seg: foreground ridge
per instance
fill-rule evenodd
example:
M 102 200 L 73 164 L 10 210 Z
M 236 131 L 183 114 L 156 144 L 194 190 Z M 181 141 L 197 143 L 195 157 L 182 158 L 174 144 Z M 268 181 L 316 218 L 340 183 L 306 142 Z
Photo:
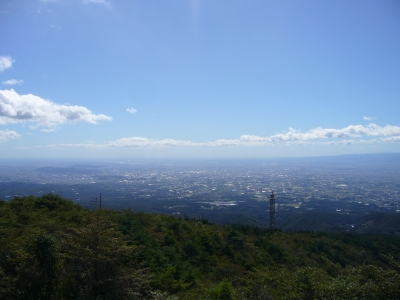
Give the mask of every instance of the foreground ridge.
M 0 200 L 0 299 L 7 299 L 337 299 L 400 299 L 400 238 L 395 236 L 313 232 L 284 232 L 275 228 L 268 229 L 246 225 L 214 225 L 204 219 L 178 218 L 171 216 L 130 211 L 88 210 L 57 195 L 50 194 L 40 197 L 17 197 L 7 202 Z

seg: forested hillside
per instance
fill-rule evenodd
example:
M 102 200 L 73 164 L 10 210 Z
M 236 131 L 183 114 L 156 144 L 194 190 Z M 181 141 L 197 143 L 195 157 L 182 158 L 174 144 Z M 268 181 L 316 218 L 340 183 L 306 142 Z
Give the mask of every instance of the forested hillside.
M 341 233 L 286 232 L 243 225 L 214 225 L 203 219 L 177 218 L 170 216 L 129 211 L 88 210 L 56 195 L 49 194 L 42 197 L 31 196 L 0 202 L 0 299 L 400 299 L 400 238 L 396 236 Z

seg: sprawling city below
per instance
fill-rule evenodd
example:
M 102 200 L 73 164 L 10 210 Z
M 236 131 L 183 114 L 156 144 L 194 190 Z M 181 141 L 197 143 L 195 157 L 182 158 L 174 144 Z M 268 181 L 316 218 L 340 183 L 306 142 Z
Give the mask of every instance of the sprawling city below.
M 146 160 L 104 161 L 84 160 L 74 161 L 60 160 L 0 161 L 0 198 L 7 201 L 15 196 L 33 195 L 38 196 L 50 193 L 59 194 L 85 207 L 96 208 L 100 205 L 100 192 L 103 208 L 136 210 L 177 215 L 201 216 L 220 223 L 245 222 L 261 226 L 268 226 L 269 195 L 272 190 L 276 195 L 277 226 L 286 226 L 289 215 L 314 212 L 323 212 L 344 216 L 333 225 L 349 227 L 354 226 L 347 216 L 367 214 L 375 212 L 400 213 L 400 154 L 371 154 L 369 155 L 349 155 L 326 157 L 234 160 Z

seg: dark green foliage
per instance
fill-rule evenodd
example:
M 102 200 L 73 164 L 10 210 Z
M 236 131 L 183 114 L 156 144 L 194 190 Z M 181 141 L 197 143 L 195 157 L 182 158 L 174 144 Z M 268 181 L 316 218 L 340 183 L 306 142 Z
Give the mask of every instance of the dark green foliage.
M 35 283 L 32 288 L 24 298 L 26 299 L 30 298 L 35 299 L 60 299 L 61 285 L 60 279 L 61 261 L 58 243 L 52 235 L 45 233 L 40 233 L 34 237 L 32 245 L 28 250 L 33 259 L 31 267 L 34 268 L 33 278 L 31 278 Z M 28 281 L 25 285 L 30 286 Z
M 102 216 L 103 212 L 91 212 L 83 210 L 71 202 L 54 195 L 47 195 L 39 198 L 31 197 L 15 198 L 0 208 L 1 234 L 0 253 L 0 274 L 3 283 L 0 287 L 0 299 L 143 299 L 150 298 L 151 292 L 148 272 L 137 259 L 141 250 L 136 246 L 128 246 L 126 240 L 119 231 L 115 230 L 116 224 L 112 223 L 108 215 Z
M 400 235 L 400 215 L 396 214 L 373 213 L 362 217 L 358 225 L 357 232 L 364 233 L 383 234 Z
M 219 285 L 218 287 L 212 288 L 208 291 L 208 298 L 206 299 L 215 300 L 231 300 L 235 299 L 235 295 L 236 293 L 233 287 L 232 288 L 232 283 L 224 279 Z
M 115 225 L 109 219 L 102 216 L 95 216 L 85 228 L 71 229 L 66 232 L 64 237 L 65 253 L 65 269 L 68 273 L 67 284 L 71 287 L 67 290 L 69 298 L 92 299 L 111 299 L 115 298 L 124 299 L 130 296 L 139 299 L 149 293 L 147 282 L 146 270 L 141 267 L 137 260 L 138 254 L 141 250 L 136 246 L 127 246 L 124 238 L 114 229 Z
M 171 216 L 127 211 L 118 212 L 107 210 L 90 211 L 52 194 L 39 197 L 31 196 L 0 202 L 0 299 L 175 299 L 167 296 L 173 294 L 180 299 L 400 299 L 400 238 L 395 236 L 362 235 L 353 233 L 289 232 L 238 224 L 221 226 L 211 224 L 203 219 L 177 218 Z

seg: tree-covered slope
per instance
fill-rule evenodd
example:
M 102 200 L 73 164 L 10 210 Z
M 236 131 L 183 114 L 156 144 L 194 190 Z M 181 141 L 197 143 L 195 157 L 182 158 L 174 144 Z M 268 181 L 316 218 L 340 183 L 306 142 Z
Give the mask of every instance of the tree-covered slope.
M 361 219 L 357 228 L 357 232 L 363 233 L 384 234 L 391 234 L 395 235 L 400 236 L 400 214 L 393 214 L 376 213 L 363 216 Z
M 56 195 L 46 195 L 42 197 L 23 197 L 0 203 L 0 299 L 400 299 L 400 237 L 339 233 L 285 232 L 246 225 L 232 225 L 218 226 L 201 219 L 177 218 L 170 216 L 129 211 L 87 210 Z

